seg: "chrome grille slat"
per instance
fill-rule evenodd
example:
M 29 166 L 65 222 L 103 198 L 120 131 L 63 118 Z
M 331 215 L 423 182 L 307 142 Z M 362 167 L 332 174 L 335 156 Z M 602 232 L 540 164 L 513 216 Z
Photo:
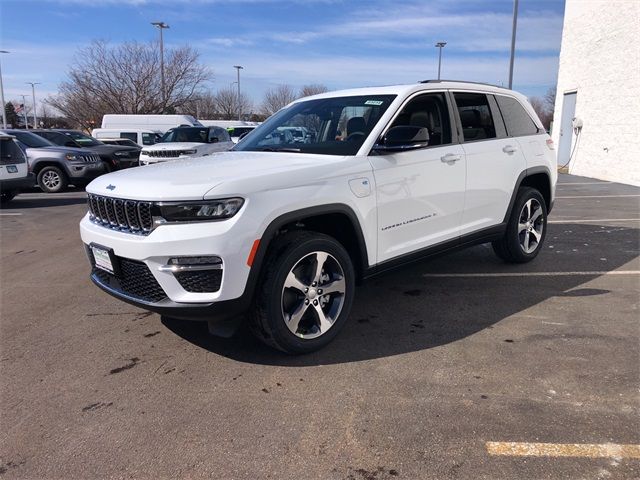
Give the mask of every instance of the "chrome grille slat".
M 91 221 L 104 227 L 129 233 L 147 235 L 153 230 L 152 202 L 145 202 L 108 197 L 92 194 L 88 194 L 88 204 Z

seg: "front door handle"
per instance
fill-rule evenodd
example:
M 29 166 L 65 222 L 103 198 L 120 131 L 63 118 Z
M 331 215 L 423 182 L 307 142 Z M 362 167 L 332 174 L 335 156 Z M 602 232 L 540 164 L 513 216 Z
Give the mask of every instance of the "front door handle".
M 457 161 L 461 160 L 461 155 L 449 153 L 441 157 L 441 161 L 444 163 L 452 164 L 456 162 Z
M 502 149 L 504 153 L 511 154 L 517 152 L 518 148 L 511 145 L 507 145 Z

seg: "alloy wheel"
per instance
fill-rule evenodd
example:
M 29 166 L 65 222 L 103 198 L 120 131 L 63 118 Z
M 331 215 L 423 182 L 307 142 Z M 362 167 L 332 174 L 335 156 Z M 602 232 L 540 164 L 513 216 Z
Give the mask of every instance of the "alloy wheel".
M 61 178 L 56 172 L 52 171 L 48 171 L 43 174 L 42 178 L 42 182 L 46 187 L 50 189 L 54 189 L 58 187 L 61 182 Z
M 335 257 L 326 252 L 316 251 L 306 255 L 295 264 L 286 277 L 282 290 L 281 302 L 282 314 L 288 329 L 295 335 L 304 339 L 312 339 L 321 336 L 331 328 L 339 316 L 345 301 L 346 285 L 344 272 L 342 267 Z
M 538 200 L 534 198 L 530 198 L 524 205 L 520 213 L 518 225 L 518 235 L 520 246 L 526 254 L 531 254 L 537 249 L 541 241 L 544 228 L 544 218 L 542 206 Z

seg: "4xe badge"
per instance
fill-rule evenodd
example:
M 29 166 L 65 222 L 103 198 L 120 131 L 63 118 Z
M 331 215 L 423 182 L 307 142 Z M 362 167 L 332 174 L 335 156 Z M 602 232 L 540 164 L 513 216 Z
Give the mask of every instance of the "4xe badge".
M 105 188 L 111 191 L 112 191 L 117 187 L 111 184 L 110 184 Z

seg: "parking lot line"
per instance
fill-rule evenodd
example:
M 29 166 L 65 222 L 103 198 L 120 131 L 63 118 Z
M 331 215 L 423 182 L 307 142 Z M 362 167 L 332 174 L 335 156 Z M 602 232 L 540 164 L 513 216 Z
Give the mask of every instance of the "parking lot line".
M 583 223 L 606 222 L 636 222 L 640 221 L 640 218 L 628 218 L 626 219 L 584 219 L 580 220 L 568 219 L 564 220 L 560 219 L 550 220 L 546 223 L 554 224 L 575 223 Z
M 503 272 L 481 273 L 426 273 L 422 275 L 423 277 L 438 278 L 464 278 L 487 277 L 520 277 L 543 276 L 590 276 L 613 275 L 640 275 L 640 270 L 614 270 L 612 271 L 580 271 L 558 272 Z
M 603 181 L 601 182 L 579 182 L 571 183 L 573 182 L 563 183 L 557 183 L 558 186 L 571 185 L 597 185 L 610 184 L 614 182 Z
M 23 214 L 21 213 L 10 213 L 0 212 L 0 216 L 19 216 Z
M 569 199 L 590 198 L 617 198 L 636 197 L 640 197 L 640 194 L 628 194 L 626 195 L 611 195 L 589 196 L 557 196 L 556 199 Z
M 546 443 L 508 442 L 486 442 L 486 447 L 488 454 L 496 456 L 526 456 L 549 457 L 576 457 L 599 458 L 623 458 L 640 459 L 640 445 L 628 444 L 568 444 Z

